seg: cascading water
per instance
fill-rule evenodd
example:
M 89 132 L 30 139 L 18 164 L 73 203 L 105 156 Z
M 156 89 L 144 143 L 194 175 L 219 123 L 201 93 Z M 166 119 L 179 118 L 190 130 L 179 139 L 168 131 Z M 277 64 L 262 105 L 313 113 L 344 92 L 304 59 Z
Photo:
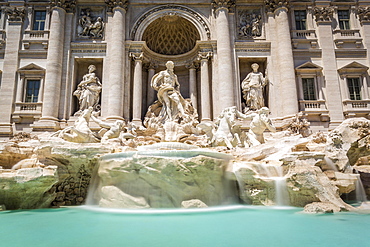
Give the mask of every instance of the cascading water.
M 230 188 L 231 184 L 226 175 L 227 167 L 232 156 L 225 154 L 202 149 L 189 145 L 178 143 L 160 143 L 153 145 L 139 147 L 137 151 L 110 154 L 100 157 L 96 178 L 91 184 L 88 202 L 102 207 L 119 208 L 173 208 L 186 207 L 209 206 L 215 206 L 234 203 L 236 202 L 234 190 Z
M 270 164 L 254 162 L 245 162 L 241 163 L 234 163 L 233 171 L 236 177 L 240 190 L 242 190 L 240 194 L 242 198 L 241 199 L 252 204 L 257 204 L 261 203 L 266 205 L 289 206 L 289 195 L 287 189 L 285 176 L 284 176 L 282 167 L 280 166 Z M 253 170 L 253 174 L 249 173 Z
M 360 174 L 356 171 L 357 175 L 358 175 L 355 186 L 356 186 L 355 193 L 356 191 L 356 201 L 361 203 L 362 202 L 366 202 L 367 200 L 367 198 L 365 190 L 363 184 L 361 180 L 361 178 Z

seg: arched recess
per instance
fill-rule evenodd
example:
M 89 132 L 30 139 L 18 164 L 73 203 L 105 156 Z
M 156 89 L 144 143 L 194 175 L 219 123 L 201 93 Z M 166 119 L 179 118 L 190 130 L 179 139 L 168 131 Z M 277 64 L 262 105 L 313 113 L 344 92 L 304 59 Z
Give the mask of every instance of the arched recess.
M 138 19 L 133 26 L 130 36 L 133 41 L 141 41 L 144 33 L 146 29 L 152 22 L 161 17 L 172 15 L 176 15 L 185 19 L 194 25 L 198 31 L 200 35 L 200 39 L 203 41 L 211 40 L 210 39 L 211 36 L 209 27 L 210 25 L 205 17 L 201 15 L 197 12 L 187 7 L 179 5 L 163 5 L 154 8 L 141 15 Z

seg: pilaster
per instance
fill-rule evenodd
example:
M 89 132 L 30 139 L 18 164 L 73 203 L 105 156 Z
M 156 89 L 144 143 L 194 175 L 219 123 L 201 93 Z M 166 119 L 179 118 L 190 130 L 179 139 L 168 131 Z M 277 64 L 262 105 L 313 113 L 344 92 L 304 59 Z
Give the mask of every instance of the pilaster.
M 200 61 L 201 77 L 201 120 L 202 122 L 207 121 L 211 121 L 211 104 L 210 85 L 208 63 L 209 59 L 213 56 L 212 52 L 200 52 L 198 55 L 198 60 Z
M 313 9 L 313 14 L 314 14 L 318 29 L 317 28 L 319 41 L 322 52 L 322 58 L 323 72 L 325 80 L 326 90 L 326 99 L 327 107 L 329 111 L 330 118 L 330 122 L 329 129 L 333 129 L 337 126 L 344 120 L 340 86 L 338 82 L 338 76 L 334 43 L 333 36 L 332 24 L 334 9 L 335 8 L 331 6 L 327 6 L 319 7 L 315 6 Z
M 14 103 L 16 95 L 17 81 L 17 72 L 19 65 L 19 55 L 21 35 L 22 27 L 24 19 L 26 12 L 24 6 L 20 6 L 16 7 L 11 7 L 7 8 L 5 12 L 8 16 L 8 23 L 6 32 L 7 36 L 6 40 L 7 44 L 5 49 L 4 58 L 2 81 L 0 92 L 0 136 L 11 136 L 13 133 L 13 129 L 11 121 L 11 115 L 14 110 Z

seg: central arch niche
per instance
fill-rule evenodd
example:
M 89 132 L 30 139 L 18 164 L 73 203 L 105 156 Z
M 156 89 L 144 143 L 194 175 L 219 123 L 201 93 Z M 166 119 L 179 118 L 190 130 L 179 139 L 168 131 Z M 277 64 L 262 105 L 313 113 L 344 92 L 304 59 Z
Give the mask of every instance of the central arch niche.
M 194 25 L 189 21 L 175 14 L 169 14 L 162 17 L 158 18 L 148 25 L 143 34 L 142 40 L 145 41 L 149 49 L 157 53 L 164 55 L 180 55 L 188 52 L 192 50 L 195 46 L 197 40 L 200 40 L 200 36 L 198 31 Z

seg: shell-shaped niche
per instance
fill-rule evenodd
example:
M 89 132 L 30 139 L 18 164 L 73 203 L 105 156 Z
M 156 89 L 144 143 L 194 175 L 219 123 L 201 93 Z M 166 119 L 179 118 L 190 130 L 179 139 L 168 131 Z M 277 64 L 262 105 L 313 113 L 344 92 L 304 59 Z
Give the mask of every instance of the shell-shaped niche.
M 159 18 L 153 21 L 146 29 L 143 35 L 143 41 L 146 41 L 148 47 L 153 51 L 160 54 L 167 55 L 178 55 L 186 53 L 193 49 L 195 45 L 197 40 L 200 40 L 200 36 L 198 31 L 194 25 L 189 21 L 185 19 L 174 14 L 170 14 Z

